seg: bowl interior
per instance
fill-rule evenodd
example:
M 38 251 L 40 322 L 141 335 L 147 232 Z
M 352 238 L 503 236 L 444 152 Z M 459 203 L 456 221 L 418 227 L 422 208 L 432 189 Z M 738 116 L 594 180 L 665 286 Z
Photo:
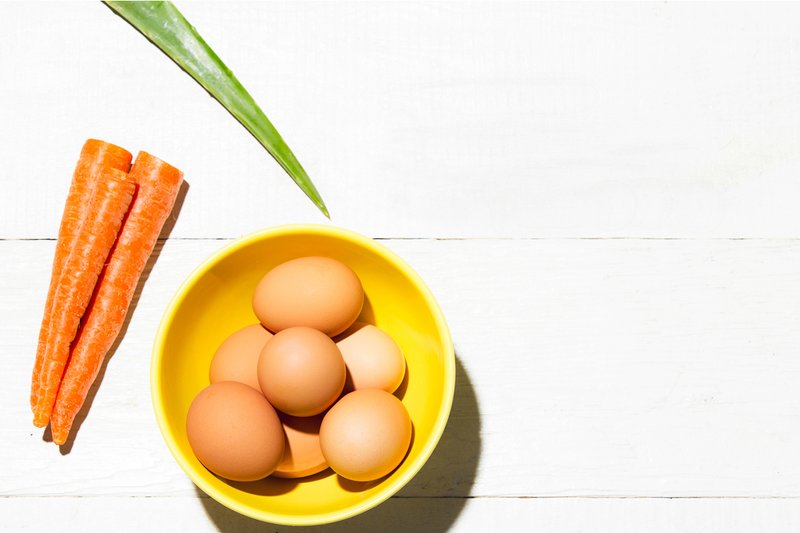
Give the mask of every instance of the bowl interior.
M 349 517 L 377 505 L 402 487 L 422 466 L 432 452 L 444 428 L 452 401 L 454 382 L 454 355 L 448 330 L 437 304 L 418 276 L 400 259 L 380 244 L 351 232 L 325 226 L 288 226 L 260 232 L 243 238 L 213 255 L 194 272 L 179 290 L 166 312 L 157 337 L 152 368 L 153 401 L 160 428 L 171 451 L 181 466 L 202 490 L 221 503 L 243 514 L 269 522 L 295 525 L 325 523 Z M 407 378 L 395 394 L 401 398 L 412 419 L 414 431 L 411 449 L 403 463 L 389 476 L 373 482 L 361 483 L 344 480 L 329 469 L 309 478 L 297 480 L 271 478 L 251 483 L 238 483 L 222 480 L 205 469 L 192 452 L 186 436 L 185 419 L 193 397 L 209 383 L 208 370 L 214 351 L 226 337 L 243 326 L 258 322 L 251 308 L 252 293 L 257 282 L 268 270 L 286 260 L 307 255 L 322 255 L 338 259 L 352 268 L 360 278 L 367 298 L 360 318 L 387 331 L 403 350 L 407 364 Z

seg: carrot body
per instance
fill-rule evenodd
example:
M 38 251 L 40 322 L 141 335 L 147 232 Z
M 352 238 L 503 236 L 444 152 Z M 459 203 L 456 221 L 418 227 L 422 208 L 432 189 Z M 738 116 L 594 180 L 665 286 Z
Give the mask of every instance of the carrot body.
M 100 170 L 93 190 L 86 203 L 86 213 L 73 241 L 71 249 L 62 266 L 57 287 L 52 302 L 50 327 L 46 336 L 46 342 L 40 376 L 40 385 L 34 408 L 34 424 L 40 428 L 47 424 L 69 354 L 70 345 L 74 339 L 81 319 L 88 305 L 105 262 L 116 239 L 124 217 L 132 201 L 136 186 L 123 171 L 106 167 Z
M 54 258 L 51 277 L 37 347 L 37 352 L 32 377 L 30 402 L 32 410 L 37 403 L 40 392 L 40 378 L 55 293 L 59 283 L 62 267 L 75 241 L 79 229 L 87 213 L 88 199 L 95 185 L 99 170 L 105 167 L 114 168 L 127 172 L 130 167 L 132 155 L 121 147 L 99 140 L 89 139 L 84 144 L 76 166 L 62 216 Z
M 138 184 L 138 191 L 98 284 L 96 293 L 84 317 L 84 324 L 74 344 L 70 358 L 51 417 L 52 440 L 58 445 L 65 442 L 75 417 L 80 410 L 103 362 L 121 329 L 136 287 L 159 236 L 160 232 L 172 209 L 182 182 L 182 172 L 153 156 L 140 151 L 129 175 Z

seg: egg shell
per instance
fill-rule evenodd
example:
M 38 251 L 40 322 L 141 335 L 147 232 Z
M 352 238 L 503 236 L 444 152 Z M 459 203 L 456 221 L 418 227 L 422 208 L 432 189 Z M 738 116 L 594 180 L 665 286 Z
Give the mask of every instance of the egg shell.
M 287 414 L 304 417 L 321 413 L 336 401 L 343 389 L 346 376 L 345 363 L 336 345 L 329 337 L 317 330 L 306 327 L 293 327 L 278 332 L 263 348 L 258 361 L 258 378 L 261 390 L 272 405 Z
M 223 381 L 236 381 L 250 386 L 260 392 L 257 374 L 257 365 L 261 350 L 266 343 L 273 335 L 260 324 L 252 324 L 238 330 L 225 339 L 216 351 L 211 362 L 209 373 L 210 382 L 215 383 Z
M 294 259 L 280 264 L 265 274 L 256 287 L 253 298 L 253 309 L 260 322 L 275 333 L 288 328 L 302 326 L 314 328 L 332 337 L 345 330 L 356 320 L 363 306 L 364 294 L 359 278 L 352 269 L 339 261 L 326 257 L 313 256 Z
M 253 481 L 264 478 L 273 472 L 282 459 L 285 446 L 283 428 L 276 412 L 261 394 L 249 386 L 237 382 L 228 381 L 212 384 L 201 391 L 194 399 L 188 411 L 186 426 L 188 440 L 193 451 L 203 465 L 218 476 L 235 481 Z
M 281 478 L 298 478 L 312 475 L 328 468 L 327 462 L 322 454 L 319 435 L 320 427 L 324 415 L 320 414 L 312 417 L 295 417 L 279 412 L 279 417 L 283 425 L 285 437 L 285 446 L 283 459 L 272 475 Z
M 402 402 L 390 393 L 379 389 L 366 389 L 352 392 L 341 398 L 325 415 L 320 430 L 320 441 L 323 454 L 331 468 L 342 477 L 355 481 L 369 481 L 378 479 L 390 473 L 402 462 L 409 448 L 412 434 L 412 422 Z
M 405 360 L 399 347 L 387 333 L 373 325 L 357 322 L 335 339 L 346 365 L 347 371 L 346 389 L 357 390 L 373 388 L 381 389 L 390 393 L 395 391 L 401 383 L 405 374 Z

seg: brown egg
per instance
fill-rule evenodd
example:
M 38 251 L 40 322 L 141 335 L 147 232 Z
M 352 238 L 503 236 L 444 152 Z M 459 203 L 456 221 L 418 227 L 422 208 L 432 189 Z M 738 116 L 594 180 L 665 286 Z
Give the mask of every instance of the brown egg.
M 282 461 L 271 475 L 282 478 L 298 478 L 312 475 L 325 470 L 328 466 L 321 450 L 319 434 L 320 426 L 323 418 L 323 414 L 310 417 L 294 417 L 279 412 L 279 417 L 283 425 L 285 436 L 285 448 Z
M 214 473 L 224 478 L 237 481 L 252 481 L 264 478 L 273 472 L 280 462 L 284 451 L 284 433 L 276 412 L 263 396 L 251 387 L 237 382 L 228 381 L 213 384 L 202 390 L 194 399 L 187 414 L 187 436 L 192 449 L 201 463 Z
M 223 381 L 234 381 L 246 384 L 261 392 L 257 376 L 257 363 L 262 348 L 273 335 L 260 324 L 253 324 L 240 329 L 229 336 L 217 349 L 211 363 L 209 375 L 211 384 Z
M 278 332 L 290 327 L 305 326 L 319 330 L 329 336 L 337 335 L 349 327 L 359 315 L 363 305 L 364 293 L 357 275 L 348 267 L 339 261 L 325 257 L 314 256 L 294 259 L 281 264 L 269 271 L 259 282 L 254 293 L 253 308 L 258 319 L 271 331 Z
M 316 415 L 329 407 L 339 396 L 343 388 L 346 375 L 345 365 L 340 352 L 333 341 L 322 332 L 307 327 L 293 327 L 278 332 L 263 348 L 258 361 L 258 379 L 262 392 L 274 407 L 290 415 L 303 417 Z
M 331 468 L 341 476 L 356 481 L 371 481 L 387 475 L 401 463 L 409 448 L 412 432 L 412 422 L 403 404 L 394 395 L 379 389 L 366 389 L 355 391 L 343 397 L 328 411 L 323 420 L 320 431 L 320 441 L 323 454 Z
M 401 383 L 405 373 L 405 360 L 399 347 L 388 334 L 373 325 L 357 322 L 336 339 L 336 343 L 344 359 L 348 374 L 346 386 L 353 390 L 375 388 L 384 390 L 390 393 L 396 390 Z

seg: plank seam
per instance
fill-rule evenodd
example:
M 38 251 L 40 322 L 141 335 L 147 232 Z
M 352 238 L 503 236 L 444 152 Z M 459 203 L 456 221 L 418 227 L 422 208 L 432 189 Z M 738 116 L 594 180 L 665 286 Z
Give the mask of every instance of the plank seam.
M 600 236 L 578 237 L 401 237 L 379 236 L 371 238 L 380 241 L 548 241 L 552 242 L 575 241 L 675 241 L 698 242 L 725 242 L 732 241 L 755 242 L 800 242 L 800 237 L 653 237 L 631 236 L 616 236 L 604 237 Z M 224 241 L 237 239 L 242 236 L 233 237 L 179 237 L 159 238 L 158 242 L 175 241 Z M 0 242 L 55 242 L 57 238 L 47 237 L 9 238 L 0 237 Z
M 758 496 L 723 496 L 719 495 L 697 496 L 618 496 L 584 495 L 560 496 L 553 495 L 539 496 L 489 496 L 485 495 L 465 496 L 395 496 L 390 499 L 417 500 L 554 500 L 686 500 L 800 500 L 800 496 L 770 496 L 766 495 Z M 7 494 L 0 495 L 0 499 L 10 499 L 21 498 L 40 499 L 75 498 L 79 499 L 100 498 L 154 499 L 177 499 L 181 498 L 200 499 L 212 499 L 206 495 L 189 496 L 169 495 L 101 495 L 97 494 L 83 495 L 30 495 Z

